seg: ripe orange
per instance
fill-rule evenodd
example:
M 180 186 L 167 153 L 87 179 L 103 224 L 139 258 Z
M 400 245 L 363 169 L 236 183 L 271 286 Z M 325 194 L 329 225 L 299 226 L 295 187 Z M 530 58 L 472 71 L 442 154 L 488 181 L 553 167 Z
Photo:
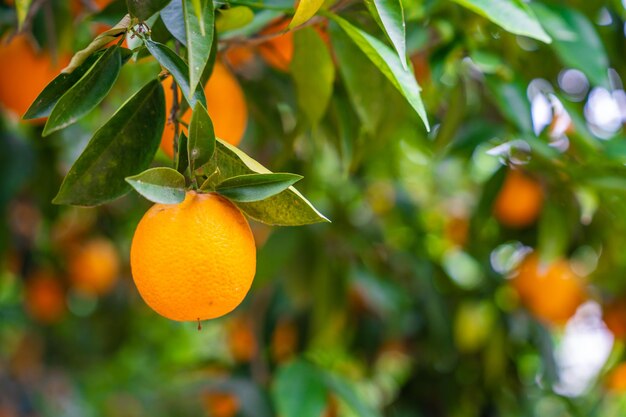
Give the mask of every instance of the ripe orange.
M 207 101 L 207 109 L 212 120 L 216 136 L 237 147 L 245 132 L 248 116 L 248 112 L 244 94 L 235 76 L 232 75 L 223 63 L 216 61 L 212 74 L 205 88 L 205 93 Z M 161 149 L 172 158 L 173 154 L 174 127 L 173 123 L 166 123 L 161 142 Z M 172 77 L 168 77 L 164 82 L 166 113 L 169 119 L 169 112 L 173 102 Z M 188 124 L 191 119 L 191 109 L 182 116 L 183 121 Z
M 543 203 L 543 191 L 541 185 L 535 180 L 518 170 L 510 170 L 507 174 L 504 183 L 494 204 L 494 215 L 504 225 L 517 228 L 528 226 L 534 222 L 540 214 Z
M 618 393 L 622 393 L 626 392 L 626 362 L 620 364 L 607 375 L 606 384 L 607 389 L 614 392 Z
M 244 317 L 235 317 L 228 325 L 228 344 L 231 355 L 236 362 L 248 362 L 253 358 L 257 351 L 257 341 L 250 320 Z
M 259 45 L 258 50 L 263 59 L 271 66 L 276 69 L 281 71 L 288 72 L 293 55 L 294 46 L 293 43 L 293 32 L 289 31 L 281 35 L 274 37 Z M 289 23 L 289 19 L 282 19 L 272 24 L 271 24 L 261 31 L 259 35 L 264 35 L 277 34 L 287 29 Z
M 234 417 L 237 413 L 240 407 L 238 399 L 234 394 L 227 392 L 209 392 L 203 395 L 203 402 L 208 415 L 211 417 Z
M 58 279 L 48 271 L 43 270 L 35 272 L 27 281 L 25 288 L 25 296 L 24 300 L 26 310 L 32 318 L 40 322 L 48 324 L 58 321 L 63 315 L 65 311 L 65 298 L 64 291 Z
M 247 221 L 240 211 L 228 200 L 216 194 L 198 194 L 190 190 L 181 204 L 156 204 L 148 210 L 138 225 L 132 242 L 130 259 L 133 278 L 140 294 L 146 303 L 158 313 L 173 320 L 182 321 L 193 321 L 219 317 L 231 311 L 240 304 L 251 286 L 256 267 L 256 252 L 254 239 Z
M 617 339 L 626 339 L 626 299 L 618 299 L 606 305 L 603 310 L 603 320 L 608 328 Z
M 586 298 L 586 292 L 581 279 L 574 274 L 567 260 L 560 259 L 550 264 L 541 264 L 538 256 L 533 252 L 523 260 L 512 280 L 512 286 L 517 292 L 521 301 L 528 309 L 534 315 L 539 319 L 552 324 L 563 324 L 575 313 L 578 307 Z
M 103 295 L 110 291 L 118 278 L 120 266 L 119 257 L 115 247 L 111 241 L 104 238 L 100 237 L 91 239 L 80 246 L 76 246 L 70 250 L 68 262 L 68 270 L 70 278 L 73 284 L 78 290 L 91 295 Z
M 60 71 L 69 61 L 68 57 L 59 58 L 57 62 L 45 51 L 37 53 L 25 35 L 20 35 L 15 37 L 7 44 L 4 39 L 0 44 L 0 93 L 0 105 L 21 117 L 47 84 L 58 75 Z

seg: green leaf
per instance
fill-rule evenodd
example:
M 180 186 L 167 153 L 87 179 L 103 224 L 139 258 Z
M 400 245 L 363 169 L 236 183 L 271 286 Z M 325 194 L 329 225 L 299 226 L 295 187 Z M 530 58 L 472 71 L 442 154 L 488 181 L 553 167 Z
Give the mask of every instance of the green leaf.
M 153 80 L 147 84 L 127 101 L 94 135 L 87 147 L 74 164 L 65 178 L 53 203 L 89 206 L 101 204 L 116 199 L 129 191 L 130 187 L 125 181 L 126 177 L 134 175 L 148 167 L 159 145 L 165 121 L 165 109 L 163 88 L 158 80 Z
M 189 157 L 188 159 L 189 152 L 178 152 L 177 157 L 176 166 L 176 170 L 182 174 L 184 174 L 189 165 Z M 186 150 L 188 147 L 188 139 L 184 132 L 181 133 L 178 139 L 178 145 L 179 149 Z
M 146 39 L 144 42 L 148 50 L 166 70 L 168 70 L 179 86 L 187 102 L 193 107 L 199 102 L 206 107 L 206 99 L 202 86 L 198 85 L 193 95 L 188 94 L 190 91 L 189 72 L 188 68 L 184 61 L 173 51 L 165 45 Z
M 95 108 L 107 96 L 118 76 L 123 62 L 119 46 L 112 46 L 106 50 L 83 77 L 60 98 L 54 107 L 45 125 L 42 136 L 47 136 L 74 123 Z
M 137 175 L 124 178 L 140 195 L 153 202 L 164 204 L 176 204 L 182 202 L 185 197 L 185 179 L 183 175 L 177 171 L 173 169 L 165 167 L 159 167 L 146 170 Z
M 491 91 L 500 112 L 521 132 L 533 134 L 533 128 L 530 103 L 527 97 L 525 88 L 522 82 L 518 80 L 506 82 L 496 77 L 487 77 L 487 85 Z
M 553 39 L 552 47 L 563 63 L 568 66 L 579 69 L 590 79 L 592 84 L 608 87 L 608 71 L 609 61 L 603 44 L 592 24 L 583 14 L 569 8 L 561 6 L 549 6 L 532 1 L 531 5 L 541 22 Z
M 190 169 L 192 173 L 198 168 L 209 162 L 214 153 L 215 147 L 215 138 L 214 127 L 206 109 L 201 103 L 197 103 L 194 107 L 189 127 L 188 150 L 188 156 Z M 179 145 L 179 149 L 183 149 Z
M 214 12 L 212 0 L 183 0 L 183 11 L 186 33 L 189 70 L 189 92 L 195 90 L 200 82 L 201 76 L 209 60 L 214 36 Z M 202 3 L 194 5 L 194 3 Z
M 518 35 L 530 37 L 546 43 L 550 43 L 551 39 L 528 6 L 520 0 L 452 0 L 460 5 L 469 9 L 485 17 L 509 32 Z
M 344 19 L 336 15 L 331 15 L 332 20 L 338 24 L 341 28 L 352 40 L 391 82 L 394 86 L 400 92 L 422 120 L 427 130 L 430 130 L 429 124 L 420 94 L 420 88 L 412 72 L 404 69 L 397 55 L 386 45 L 379 40 L 357 28 Z
M 564 256 L 569 244 L 569 220 L 567 215 L 567 207 L 559 207 L 554 199 L 545 201 L 542 209 L 538 227 L 537 247 L 542 261 L 549 263 Z
M 331 37 L 333 50 L 338 62 L 337 66 L 352 105 L 365 131 L 371 134 L 375 134 L 384 113 L 385 100 L 381 100 L 381 93 L 389 83 L 387 79 L 367 57 L 337 25 L 331 25 Z
M 142 21 L 146 20 L 156 13 L 167 5 L 170 0 L 126 0 L 127 7 L 130 14 L 138 18 Z
M 289 25 L 289 29 L 292 29 L 305 23 L 314 16 L 324 3 L 324 0 L 300 0 L 294 15 Z
M 273 173 L 269 174 L 249 174 L 232 177 L 225 180 L 218 184 L 216 191 L 226 197 L 235 202 L 252 202 L 264 200 L 285 190 L 303 178 L 302 176 L 289 173 Z
M 366 4 L 371 14 L 391 42 L 397 52 L 404 69 L 408 69 L 406 54 L 406 32 L 403 7 L 400 0 L 366 0 Z
M 67 67 L 66 67 L 60 72 L 65 73 L 71 73 L 77 68 L 91 55 L 111 42 L 126 34 L 131 25 L 131 20 L 130 15 L 127 14 L 112 28 L 99 34 L 88 46 L 74 55 Z
M 277 415 L 284 417 L 320 417 L 326 407 L 327 399 L 327 390 L 322 373 L 313 365 L 303 360 L 297 360 L 280 368 L 277 373 L 275 379 L 272 389 L 272 394 L 277 410 Z
M 25 120 L 47 117 L 51 114 L 52 110 L 61 97 L 84 76 L 87 71 L 90 70 L 94 63 L 103 54 L 96 53 L 91 55 L 75 70 L 69 74 L 61 73 L 50 82 L 38 96 L 23 116 Z
M 217 31 L 221 33 L 224 32 L 237 29 L 244 27 L 253 21 L 254 17 L 254 13 L 250 8 L 243 6 L 237 6 L 226 9 L 220 9 L 219 12 L 220 12 L 215 24 Z
M 296 88 L 298 105 L 307 116 L 312 125 L 316 125 L 325 113 L 333 91 L 333 84 L 335 76 L 335 67 L 328 48 L 316 30 L 310 27 L 299 30 L 294 33 L 294 52 L 290 67 L 290 71 L 294 80 Z
M 329 220 L 313 207 L 309 201 L 305 198 L 293 187 L 289 188 L 263 201 L 245 203 L 241 202 L 235 204 L 250 217 L 261 222 L 272 225 L 291 226 L 309 224 L 321 222 L 328 222 Z M 237 148 L 217 138 L 216 145 L 216 162 L 219 169 L 221 180 L 241 175 L 257 173 L 267 174 L 272 172 Z
M 172 0 L 166 7 L 161 10 L 160 15 L 161 18 L 168 31 L 182 44 L 186 47 L 187 41 L 182 4 L 182 0 Z
M 336 375 L 328 374 L 326 376 L 326 383 L 330 390 L 335 394 L 359 417 L 380 417 L 381 415 L 364 402 L 348 382 Z
M 20 30 L 28 14 L 32 1 L 33 0 L 15 0 L 15 7 L 17 16 L 18 26 L 18 30 Z

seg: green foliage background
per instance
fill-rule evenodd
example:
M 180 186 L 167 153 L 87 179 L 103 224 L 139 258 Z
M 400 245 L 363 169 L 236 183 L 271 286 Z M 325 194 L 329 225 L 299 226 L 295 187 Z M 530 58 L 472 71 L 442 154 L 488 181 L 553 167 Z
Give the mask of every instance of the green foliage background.
M 402 0 L 403 14 L 394 0 L 326 2 L 315 18 L 331 37 L 327 44 L 309 25 L 294 32 L 294 58 L 289 73 L 273 70 L 257 54 L 251 64 L 235 71 L 245 93 L 250 116 L 241 149 L 274 172 L 293 172 L 305 177 L 295 185 L 331 222 L 295 227 L 269 227 L 253 221 L 259 247 L 257 276 L 245 303 L 228 316 L 201 324 L 172 322 L 154 314 L 141 300 L 129 276 L 128 255 L 134 227 L 151 203 L 134 192 L 92 209 L 51 205 L 65 175 L 95 133 L 134 93 L 157 77 L 162 68 L 134 35 L 126 40 L 135 55 L 110 49 L 111 67 L 120 71 L 107 90 L 89 91 L 92 100 L 59 112 L 60 118 L 75 112 L 75 123 L 55 129 L 21 121 L 7 111 L 1 119 L 0 200 L 3 267 L 0 279 L 0 416 L 211 416 L 204 402 L 210 393 L 231 393 L 236 399 L 238 416 L 455 416 L 622 416 L 626 411 L 624 398 L 605 389 L 603 376 L 622 360 L 623 342 L 615 339 L 610 356 L 575 395 L 563 389 L 564 369 L 558 357 L 566 329 L 539 322 L 518 303 L 506 280 L 524 248 L 536 248 L 547 260 L 565 256 L 585 265 L 592 305 L 585 307 L 593 330 L 607 333 L 597 316 L 599 307 L 626 294 L 626 236 L 625 99 L 620 77 L 626 74 L 625 7 L 620 1 Z M 69 2 L 55 0 L 35 14 L 28 29 L 43 49 L 76 52 L 91 43 L 96 23 L 116 24 L 129 10 L 149 23 L 152 39 L 173 50 L 185 27 L 166 27 L 161 17 L 150 17 L 168 1 L 125 2 L 117 0 L 101 11 L 72 16 Z M 90 225 L 87 235 L 112 238 L 124 265 L 113 292 L 95 299 L 76 292 L 67 279 L 67 261 L 54 236 L 68 218 Z M 216 10 L 203 17 L 210 27 L 216 20 L 215 49 L 194 51 L 211 67 L 216 48 L 222 52 L 241 39 L 251 39 L 274 18 L 295 13 L 290 0 L 268 0 L 264 2 L 215 1 Z M 547 195 L 541 218 L 531 227 L 510 230 L 492 216 L 492 205 L 509 164 L 519 166 L 539 180 Z M 61 321 L 48 325 L 33 320 L 24 310 L 24 285 L 35 270 L 52 268 L 66 288 L 67 312 Z M 530 101 L 543 96 L 555 115 L 570 114 L 574 131 L 555 133 L 551 127 L 534 125 Z M 606 90 L 621 107 L 621 119 L 613 126 L 594 124 L 590 92 Z M 288 355 L 277 355 L 276 330 L 287 323 L 298 338 Z M 0 9 L 0 24 L 8 35 L 26 15 L 5 4 Z M 193 87 L 204 74 L 187 75 L 185 48 L 169 71 Z M 231 346 L 238 337 L 255 346 L 250 357 L 239 361 Z M 565 69 L 578 69 L 579 93 L 563 87 Z M 131 189 L 122 182 L 105 188 L 111 198 Z M 171 166 L 171 161 L 159 150 L 151 166 Z M 399 35 L 398 16 L 406 22 L 406 44 Z M 252 335 L 251 341 L 235 331 L 243 322 Z M 190 89 L 185 99 L 204 101 Z

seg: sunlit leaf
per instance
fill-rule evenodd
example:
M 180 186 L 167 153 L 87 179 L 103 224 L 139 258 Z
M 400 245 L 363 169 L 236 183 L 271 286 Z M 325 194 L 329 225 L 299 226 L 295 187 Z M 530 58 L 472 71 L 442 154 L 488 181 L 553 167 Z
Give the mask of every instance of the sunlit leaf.
M 550 43 L 551 39 L 537 19 L 530 8 L 521 0 L 452 0 L 457 3 L 485 17 L 509 32 L 515 34 L 530 37 L 546 43 Z
M 406 54 L 406 31 L 402 4 L 400 0 L 366 0 L 365 2 L 370 12 L 389 39 L 397 52 L 404 69 L 408 69 Z
M 173 169 L 165 167 L 159 167 L 146 170 L 139 174 L 125 178 L 126 181 L 140 194 L 152 202 L 166 204 L 176 204 L 182 202 L 185 197 L 185 179 L 183 175 Z

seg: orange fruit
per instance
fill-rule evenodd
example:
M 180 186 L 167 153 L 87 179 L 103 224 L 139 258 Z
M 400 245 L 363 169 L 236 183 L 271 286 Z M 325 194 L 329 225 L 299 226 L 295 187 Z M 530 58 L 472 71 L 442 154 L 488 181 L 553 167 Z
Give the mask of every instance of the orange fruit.
M 68 262 L 68 270 L 70 278 L 73 284 L 78 290 L 91 295 L 103 295 L 110 291 L 113 287 L 118 277 L 120 268 L 119 257 L 115 247 L 111 241 L 100 236 L 99 238 L 93 238 L 79 246 L 75 246 L 70 250 Z
M 263 36 L 276 34 L 277 35 L 258 45 L 258 52 L 267 64 L 280 71 L 288 72 L 293 57 L 294 49 L 293 31 L 286 31 L 290 22 L 290 19 L 279 19 L 262 30 L 259 34 Z M 329 37 L 324 27 L 313 26 L 327 45 L 329 42 Z
M 37 53 L 25 35 L 14 36 L 8 44 L 3 40 L 0 44 L 0 91 L 0 105 L 21 117 L 48 83 L 58 75 L 60 71 L 69 61 L 69 57 L 64 57 L 55 62 L 46 51 Z
M 522 262 L 512 280 L 512 286 L 517 292 L 521 301 L 531 313 L 539 319 L 552 324 L 563 324 L 575 313 L 578 307 L 586 298 L 586 291 L 580 278 L 574 274 L 567 260 L 560 259 L 548 264 L 541 264 L 538 255 L 532 252 Z
M 228 47 L 224 52 L 223 56 L 226 63 L 235 69 L 239 69 L 247 66 L 253 61 L 254 57 L 254 51 L 251 47 L 243 45 L 235 45 Z
M 213 123 L 216 136 L 225 141 L 235 146 L 239 144 L 245 132 L 248 118 L 248 112 L 244 94 L 235 76 L 231 74 L 223 63 L 216 61 L 212 74 L 204 90 L 207 102 L 207 109 Z M 166 123 L 161 142 L 161 149 L 172 158 L 173 154 L 174 127 L 173 123 Z M 168 119 L 173 100 L 172 85 L 173 81 L 172 77 L 168 77 L 163 84 L 165 92 L 166 112 Z M 181 118 L 187 125 L 191 119 L 191 108 Z
M 535 180 L 518 170 L 509 170 L 507 174 L 503 185 L 496 199 L 494 206 L 494 215 L 503 225 L 516 228 L 525 227 L 535 222 L 541 211 L 543 203 L 543 191 L 541 185 Z
M 258 46 L 259 53 L 266 63 L 276 69 L 281 71 L 288 72 L 293 55 L 294 46 L 293 43 L 293 32 L 289 31 L 272 38 L 264 42 Z M 286 30 L 289 24 L 289 19 L 281 19 L 263 29 L 259 34 L 263 36 L 266 35 L 277 34 Z
M 626 363 L 621 363 L 607 375 L 606 384 L 607 389 L 614 392 L 618 393 L 622 393 L 626 392 Z
M 139 292 L 146 303 L 162 316 L 179 321 L 194 321 L 219 317 L 231 311 L 241 303 L 251 286 L 256 267 L 256 251 L 253 236 L 247 221 L 238 208 L 228 200 L 214 193 L 204 194 L 189 191 L 181 204 L 156 204 L 149 209 L 138 224 L 132 243 L 130 256 L 132 275 Z
M 293 322 L 285 320 L 278 322 L 272 335 L 271 344 L 271 353 L 275 362 L 284 362 L 293 356 L 296 351 L 298 343 L 298 330 Z
M 252 325 L 249 319 L 241 317 L 235 317 L 228 325 L 228 335 L 227 339 L 230 352 L 233 358 L 237 362 L 248 362 L 253 358 L 257 351 L 257 344 Z
M 58 321 L 63 315 L 65 311 L 65 294 L 60 282 L 53 274 L 48 271 L 43 270 L 35 272 L 27 281 L 25 288 L 25 296 L 24 300 L 26 310 L 31 317 L 40 322 L 48 324 Z
M 603 320 L 608 328 L 617 339 L 626 339 L 626 299 L 618 299 L 606 305 L 603 310 Z
M 240 407 L 238 399 L 234 394 L 227 392 L 209 392 L 204 394 L 203 399 L 204 406 L 208 416 L 213 417 L 232 417 L 236 415 Z

